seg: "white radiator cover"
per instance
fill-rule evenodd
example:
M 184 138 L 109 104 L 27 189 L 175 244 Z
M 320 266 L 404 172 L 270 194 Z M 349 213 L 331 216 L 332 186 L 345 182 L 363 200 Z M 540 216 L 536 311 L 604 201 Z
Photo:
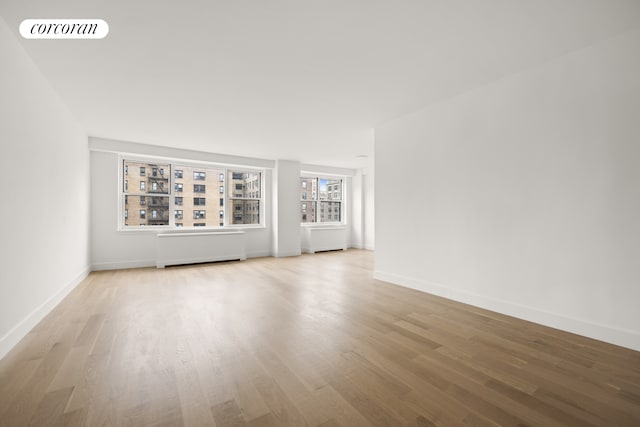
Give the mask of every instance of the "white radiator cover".
M 157 235 L 157 250 L 156 265 L 158 269 L 170 265 L 176 265 L 229 260 L 246 260 L 245 235 L 244 231 L 226 231 L 224 232 L 172 233 L 162 233 Z
M 308 253 L 314 253 L 319 251 L 336 250 L 347 250 L 347 231 L 346 227 L 340 226 L 332 226 L 330 227 L 302 227 L 302 251 Z

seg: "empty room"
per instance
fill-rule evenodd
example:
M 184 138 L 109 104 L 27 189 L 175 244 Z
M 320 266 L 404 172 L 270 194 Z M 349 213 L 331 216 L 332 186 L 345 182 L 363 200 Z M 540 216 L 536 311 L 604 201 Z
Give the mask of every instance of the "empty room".
M 343 426 L 640 426 L 640 0 L 515 0 L 193 1 L 0 0 L 0 169 L 5 176 L 0 291 L 0 426 Z

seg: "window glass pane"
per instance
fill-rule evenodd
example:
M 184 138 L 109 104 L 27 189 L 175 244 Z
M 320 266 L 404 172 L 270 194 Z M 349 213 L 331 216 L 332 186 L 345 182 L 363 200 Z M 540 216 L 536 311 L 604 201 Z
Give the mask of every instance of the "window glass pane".
M 342 179 L 329 179 L 319 178 L 319 200 L 342 200 Z
M 317 178 L 309 178 L 303 177 L 299 179 L 301 183 L 300 188 L 300 200 L 316 200 L 317 192 Z
M 170 194 L 169 179 L 170 164 L 160 164 L 125 160 L 124 165 L 124 172 L 126 176 L 126 182 L 124 192 L 131 194 Z
M 180 192 L 176 192 L 175 203 L 184 212 L 179 222 L 185 227 L 204 227 L 219 226 L 220 222 L 218 214 L 220 194 L 218 188 L 223 185 L 224 169 L 218 168 L 211 168 L 199 166 L 194 167 L 176 164 L 174 169 L 181 171 L 180 176 L 175 175 L 175 184 L 176 190 L 180 187 Z
M 125 207 L 124 226 L 169 225 L 169 196 L 147 196 L 129 195 L 125 197 Z
M 341 222 L 341 202 L 320 202 L 320 222 Z
M 230 222 L 232 224 L 260 224 L 260 200 L 248 200 L 234 199 L 230 201 L 231 211 L 229 214 Z
M 316 207 L 317 203 L 312 201 L 300 201 L 300 214 L 301 222 L 305 223 L 310 222 L 316 222 Z
M 230 171 L 229 174 L 230 185 L 229 186 L 231 198 L 246 198 L 257 199 L 261 198 L 261 172 L 250 172 Z

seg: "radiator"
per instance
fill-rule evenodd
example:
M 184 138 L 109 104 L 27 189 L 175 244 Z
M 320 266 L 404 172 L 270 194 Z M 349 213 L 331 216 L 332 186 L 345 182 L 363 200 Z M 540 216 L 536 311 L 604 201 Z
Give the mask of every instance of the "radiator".
M 163 233 L 157 235 L 157 253 L 156 264 L 157 268 L 164 268 L 164 266 L 230 260 L 245 260 L 246 256 L 244 231 L 228 231 L 225 232 Z
M 337 227 L 302 227 L 302 251 L 308 253 L 314 253 L 319 251 L 336 250 L 347 250 L 347 232 L 346 227 Z

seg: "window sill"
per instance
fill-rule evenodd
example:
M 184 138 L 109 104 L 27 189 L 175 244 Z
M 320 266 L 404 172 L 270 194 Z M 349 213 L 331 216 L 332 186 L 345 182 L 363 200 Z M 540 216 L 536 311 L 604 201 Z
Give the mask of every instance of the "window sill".
M 209 233 L 218 232 L 220 233 L 236 231 L 255 230 L 262 230 L 266 229 L 266 225 L 228 225 L 223 227 L 174 227 L 166 226 L 144 227 L 121 227 L 117 229 L 118 232 L 131 233 L 139 232 L 148 233 L 168 233 L 166 234 L 175 233 Z
M 346 223 L 333 223 L 329 224 L 319 223 L 301 223 L 301 227 L 306 228 L 330 228 L 337 229 L 344 228 L 348 227 Z

